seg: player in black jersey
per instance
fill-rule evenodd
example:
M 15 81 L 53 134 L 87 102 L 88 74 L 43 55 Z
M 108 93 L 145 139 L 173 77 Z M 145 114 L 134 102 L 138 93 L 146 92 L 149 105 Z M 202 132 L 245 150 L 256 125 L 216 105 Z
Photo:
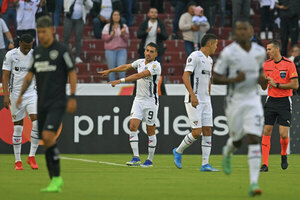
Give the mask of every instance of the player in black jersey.
M 71 54 L 66 46 L 56 41 L 53 36 L 53 26 L 51 18 L 47 16 L 38 18 L 37 23 L 37 32 L 40 45 L 34 49 L 31 67 L 24 80 L 20 95 L 16 104 L 18 106 L 21 104 L 23 95 L 30 84 L 35 74 L 38 97 L 38 124 L 39 136 L 43 141 L 46 148 L 46 161 L 51 181 L 48 187 L 41 190 L 41 192 L 60 192 L 63 184 L 63 181 L 60 175 L 59 152 L 56 142 L 56 133 L 61 123 L 66 109 L 69 114 L 74 113 L 77 107 L 75 98 L 76 84 L 77 80 L 74 61 Z M 71 96 L 66 104 L 66 84 L 69 77 Z

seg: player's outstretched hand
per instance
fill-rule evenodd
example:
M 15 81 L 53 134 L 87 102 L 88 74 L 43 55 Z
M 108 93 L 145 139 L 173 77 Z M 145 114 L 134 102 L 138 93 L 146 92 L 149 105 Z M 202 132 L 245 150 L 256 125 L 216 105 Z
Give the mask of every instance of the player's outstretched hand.
M 271 77 L 267 77 L 267 78 L 269 85 L 273 86 L 271 87 L 276 87 L 276 83 L 274 81 Z
M 191 102 L 192 106 L 196 108 L 199 104 L 198 97 L 197 99 L 196 95 L 191 95 Z
M 114 80 L 116 81 L 112 81 L 107 84 L 111 84 L 112 87 L 115 87 L 116 85 L 121 83 L 121 80 Z
M 9 105 L 11 104 L 10 99 L 8 96 L 5 96 L 4 99 L 4 107 L 8 109 L 9 109 Z
M 99 74 L 103 77 L 105 77 L 109 75 L 110 71 L 109 70 L 106 70 L 97 72 Z
M 235 83 L 238 83 L 244 81 L 246 77 L 245 78 L 245 74 L 242 70 L 241 72 L 239 72 L 237 76 L 234 80 Z
M 68 100 L 67 107 L 67 112 L 70 114 L 72 114 L 76 111 L 77 107 L 77 103 L 75 98 L 71 98 Z
M 16 104 L 16 108 L 19 108 L 22 102 L 22 96 L 19 96 L 17 101 Z

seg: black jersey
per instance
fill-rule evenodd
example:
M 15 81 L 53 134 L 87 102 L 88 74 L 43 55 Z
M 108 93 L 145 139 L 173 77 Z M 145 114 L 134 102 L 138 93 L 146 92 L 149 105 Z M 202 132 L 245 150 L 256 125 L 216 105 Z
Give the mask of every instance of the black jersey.
M 68 78 L 68 72 L 75 69 L 74 59 L 66 46 L 56 41 L 55 41 L 47 48 L 45 48 L 40 45 L 35 48 L 33 54 L 31 66 L 30 71 L 34 73 L 36 77 L 36 82 L 38 97 L 38 108 L 46 108 L 50 106 L 59 105 L 63 105 L 62 106 L 66 104 L 66 85 Z

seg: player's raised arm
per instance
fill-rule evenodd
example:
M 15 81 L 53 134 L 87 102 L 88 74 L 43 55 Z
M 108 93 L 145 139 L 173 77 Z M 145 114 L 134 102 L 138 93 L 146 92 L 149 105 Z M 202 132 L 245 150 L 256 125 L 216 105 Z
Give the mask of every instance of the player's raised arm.
M 29 71 L 25 77 L 23 83 L 22 88 L 17 101 L 16 104 L 17 107 L 19 107 L 19 106 L 22 102 L 22 97 L 24 93 L 25 93 L 27 89 L 30 85 L 32 81 L 34 75 L 33 72 Z
M 3 79 L 2 84 L 4 96 L 4 107 L 8 109 L 9 109 L 10 102 L 9 93 L 9 86 L 10 74 L 11 72 L 7 70 L 3 70 L 2 81 Z
M 122 78 L 122 79 L 109 82 L 109 84 L 113 85 L 111 86 L 114 87 L 118 84 L 128 82 L 133 82 L 139 79 L 149 76 L 151 76 L 151 74 L 149 70 L 144 70 L 146 71 L 142 71 L 142 72 L 131 75 L 125 78 Z
M 114 72 L 121 72 L 128 71 L 134 69 L 132 66 L 132 64 L 125 64 L 120 66 L 119 66 L 115 68 L 102 71 L 96 72 L 103 76 L 104 77 L 109 75 L 109 73 Z

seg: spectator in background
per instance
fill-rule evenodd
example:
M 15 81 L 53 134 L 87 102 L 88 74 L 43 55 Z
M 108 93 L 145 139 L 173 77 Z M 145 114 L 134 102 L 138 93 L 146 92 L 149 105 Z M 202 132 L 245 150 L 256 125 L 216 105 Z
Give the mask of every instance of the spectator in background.
M 101 39 L 101 35 L 103 27 L 108 23 L 110 23 L 110 19 L 112 11 L 115 10 L 119 10 L 121 14 L 122 12 L 122 4 L 121 0 L 103 0 L 97 1 L 99 0 L 93 0 L 98 3 L 93 12 L 93 13 L 98 11 L 97 15 L 93 14 L 93 25 L 94 35 L 97 39 Z M 99 6 L 100 4 L 100 8 Z
M 290 55 L 289 59 L 294 62 L 295 57 L 300 56 L 300 46 L 297 44 L 295 45 L 291 48 L 291 57 Z
M 4 20 L 0 17 L 0 67 L 1 65 L 0 73 L 0 77 L 2 77 L 2 66 L 4 58 L 7 52 L 5 48 L 4 34 L 5 34 L 9 42 L 8 49 L 10 50 L 14 48 L 14 44 L 12 36 Z
M 192 53 L 194 49 L 194 45 L 193 41 L 194 41 L 193 33 L 194 31 L 198 31 L 199 29 L 198 27 L 192 24 L 192 18 L 194 15 L 195 4 L 194 2 L 190 2 L 187 6 L 187 12 L 181 15 L 179 22 L 179 27 L 182 32 L 183 36 L 184 43 L 186 55 L 187 57 Z
M 110 19 L 110 23 L 106 24 L 103 29 L 102 36 L 103 40 L 105 41 L 104 46 L 105 52 L 105 56 L 107 63 L 109 69 L 112 69 L 116 67 L 127 63 L 127 50 L 126 50 L 128 42 L 129 36 L 129 30 L 126 24 L 123 24 L 121 20 L 121 16 L 119 11 L 116 10 L 112 12 Z M 112 81 L 116 80 L 115 75 L 115 73 L 110 73 L 109 76 L 109 81 Z M 118 79 L 125 78 L 126 72 L 119 72 L 119 76 Z
M 204 15 L 203 13 L 203 9 L 201 6 L 197 6 L 194 11 L 195 15 L 192 17 L 192 21 L 193 25 L 197 26 L 199 29 L 200 30 L 196 31 L 193 32 L 194 36 L 194 49 L 195 51 L 200 49 L 200 45 L 202 38 L 210 28 L 210 24 L 209 24 L 207 19 Z
M 172 39 L 179 39 L 178 33 L 179 27 L 179 20 L 184 11 L 184 10 L 186 6 L 186 2 L 187 4 L 188 0 L 173 0 L 172 3 L 172 4 L 175 8 L 174 15 L 173 24 L 172 35 Z
M 163 1 L 165 0 L 150 0 L 150 7 L 156 8 L 158 11 L 158 13 L 163 13 Z
M 236 21 L 241 18 L 240 17 L 241 13 L 243 15 L 243 19 L 250 21 L 250 16 L 251 0 L 232 0 L 232 24 L 233 30 L 234 32 Z
M 54 19 L 54 25 L 55 27 L 59 26 L 60 19 L 60 15 L 63 7 L 64 1 L 65 0 L 55 0 L 55 4 Z
M 261 40 L 265 40 L 267 38 L 270 40 L 274 39 L 273 38 L 273 32 L 274 18 L 274 14 L 275 0 L 260 0 L 260 9 L 261 13 L 260 28 L 260 38 Z
M 141 41 L 139 47 L 138 53 L 140 58 L 144 58 L 144 54 L 145 48 L 150 42 L 157 44 L 159 48 L 158 53 L 158 57 L 155 59 L 160 62 L 161 62 L 161 58 L 165 51 L 163 41 L 167 39 L 169 37 L 168 36 L 164 22 L 162 20 L 158 19 L 158 12 L 156 8 L 150 8 L 147 15 L 148 15 L 148 19 L 142 23 L 139 27 L 137 34 L 137 37 L 142 40 Z
M 209 24 L 210 24 L 211 28 L 213 28 L 214 27 L 216 22 L 217 6 L 218 3 L 217 0 L 201 0 L 203 3 L 204 12 L 205 16 L 207 16 Z
M 136 3 L 136 0 L 122 0 L 124 8 L 124 12 L 127 26 L 132 26 L 133 24 L 133 8 Z
M 2 17 L 4 21 L 5 21 L 7 26 L 10 27 L 10 21 L 12 21 L 14 26 L 15 31 L 17 27 L 16 14 L 17 16 L 16 7 L 17 3 L 18 5 L 18 0 L 3 0 L 3 2 L 1 8 Z
M 282 45 L 281 53 L 283 57 L 287 55 L 288 40 L 290 36 L 291 38 L 291 44 L 292 46 L 296 44 L 298 39 L 299 29 L 298 22 L 300 6 L 300 1 L 298 0 L 280 0 L 276 3 L 276 7 L 279 9 L 280 21 L 280 37 Z
M 220 15 L 220 23 L 221 27 L 224 27 L 225 26 L 226 18 L 226 0 L 221 0 L 219 1 Z
M 45 5 L 46 1 L 44 0 L 30 1 L 32 0 L 20 0 L 17 4 L 17 47 L 21 35 L 26 34 L 30 34 L 35 40 L 36 36 L 36 13 L 39 7 L 41 7 Z M 37 46 L 36 45 L 36 40 L 33 44 L 33 47 Z
M 76 64 L 84 62 L 80 59 L 82 44 L 82 40 L 84 24 L 86 23 L 86 16 L 90 9 L 92 8 L 93 4 L 92 0 L 65 0 L 64 3 L 64 10 L 65 14 L 64 21 L 64 37 L 63 41 L 66 46 L 68 46 L 69 42 L 72 32 L 73 28 L 75 31 L 75 41 L 76 55 L 75 62 Z

